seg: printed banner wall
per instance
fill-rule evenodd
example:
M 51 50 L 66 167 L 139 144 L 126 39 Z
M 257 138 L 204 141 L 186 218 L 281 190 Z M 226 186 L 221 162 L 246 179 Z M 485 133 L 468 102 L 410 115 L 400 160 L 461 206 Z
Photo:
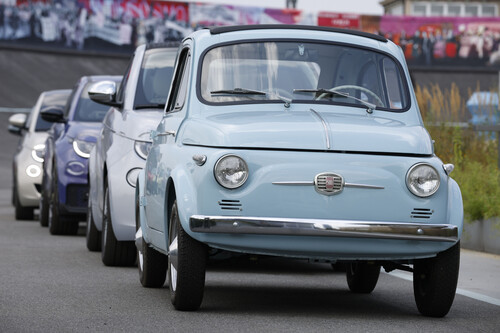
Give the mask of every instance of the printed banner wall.
M 373 16 L 339 13 L 321 12 L 317 15 L 293 9 L 279 9 L 173 1 L 149 0 L 0 0 L 0 43 L 5 44 L 16 44 L 58 49 L 81 50 L 100 52 L 115 52 L 129 54 L 138 45 L 148 42 L 177 42 L 195 30 L 210 26 L 245 24 L 297 24 L 316 25 L 359 30 L 383 35 L 400 45 L 410 66 L 451 66 L 500 67 L 500 17 L 429 17 Z

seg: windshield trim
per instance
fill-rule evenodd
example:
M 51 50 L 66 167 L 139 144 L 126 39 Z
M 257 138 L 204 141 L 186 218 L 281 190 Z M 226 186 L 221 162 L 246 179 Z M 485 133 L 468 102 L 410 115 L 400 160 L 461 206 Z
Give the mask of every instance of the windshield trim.
M 212 102 L 203 98 L 201 91 L 201 78 L 203 62 L 207 53 L 216 48 L 238 44 L 249 43 L 283 42 L 328 44 L 329 45 L 349 47 L 374 52 L 388 57 L 393 60 L 397 67 L 401 77 L 405 96 L 407 103 L 406 107 L 402 109 L 392 109 L 377 106 L 376 110 L 394 113 L 404 113 L 411 109 L 412 105 L 412 101 L 406 73 L 399 60 L 389 53 L 371 47 L 356 45 L 349 43 L 328 41 L 324 40 L 312 39 L 275 38 L 274 38 L 267 39 L 246 39 L 236 40 L 214 44 L 204 50 L 200 55 L 197 66 L 196 83 L 196 95 L 199 101 L 203 104 L 211 106 L 228 106 L 252 104 L 282 104 L 282 100 L 274 100 L 258 101 L 252 100 L 244 101 Z M 293 99 L 292 104 L 319 104 L 334 105 L 363 108 L 366 109 L 366 105 L 349 103 L 330 100 L 317 100 L 315 101 L 299 99 Z

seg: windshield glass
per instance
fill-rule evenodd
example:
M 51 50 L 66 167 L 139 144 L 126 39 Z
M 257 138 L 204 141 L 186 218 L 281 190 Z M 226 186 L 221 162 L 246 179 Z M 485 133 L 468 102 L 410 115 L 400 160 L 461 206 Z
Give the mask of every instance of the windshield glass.
M 49 93 L 45 95 L 41 105 L 40 111 L 49 106 L 57 106 L 62 108 L 65 106 L 71 90 Z M 46 121 L 41 117 L 41 113 L 38 113 L 37 120 L 35 126 L 35 132 L 42 131 L 48 131 L 53 124 L 54 123 Z
M 134 109 L 153 107 L 159 107 L 163 108 L 167 98 L 173 73 L 173 70 L 177 49 L 172 49 L 159 48 L 146 51 L 141 67 L 134 103 Z
M 91 100 L 88 94 L 89 88 L 96 82 L 87 83 L 82 92 L 78 101 L 73 118 L 74 121 L 93 122 L 102 122 L 106 114 L 110 107 L 106 105 L 100 104 Z
M 366 107 L 371 104 L 377 109 L 396 111 L 402 111 L 408 107 L 408 92 L 403 72 L 393 59 L 387 55 L 368 49 L 332 44 L 292 42 L 251 42 L 217 47 L 208 51 L 203 60 L 200 87 L 202 98 L 209 103 L 262 103 L 262 101 L 282 101 L 290 98 L 293 102 L 322 103 L 330 103 Z

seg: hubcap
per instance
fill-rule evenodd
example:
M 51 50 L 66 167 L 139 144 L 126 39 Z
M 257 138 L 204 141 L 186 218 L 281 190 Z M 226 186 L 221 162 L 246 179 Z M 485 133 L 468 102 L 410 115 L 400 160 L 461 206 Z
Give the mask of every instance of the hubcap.
M 178 258 L 178 248 L 177 235 L 175 235 L 175 237 L 172 241 L 169 246 L 169 261 L 170 265 L 171 281 L 171 285 L 174 292 L 176 289 L 177 276 Z

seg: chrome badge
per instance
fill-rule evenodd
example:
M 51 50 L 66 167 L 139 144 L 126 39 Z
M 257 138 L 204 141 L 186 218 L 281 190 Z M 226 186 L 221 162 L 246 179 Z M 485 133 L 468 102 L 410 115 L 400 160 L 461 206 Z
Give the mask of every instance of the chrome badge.
M 322 173 L 315 176 L 314 184 L 317 192 L 324 195 L 333 195 L 342 192 L 344 185 L 344 181 L 343 177 L 337 174 L 331 173 Z

